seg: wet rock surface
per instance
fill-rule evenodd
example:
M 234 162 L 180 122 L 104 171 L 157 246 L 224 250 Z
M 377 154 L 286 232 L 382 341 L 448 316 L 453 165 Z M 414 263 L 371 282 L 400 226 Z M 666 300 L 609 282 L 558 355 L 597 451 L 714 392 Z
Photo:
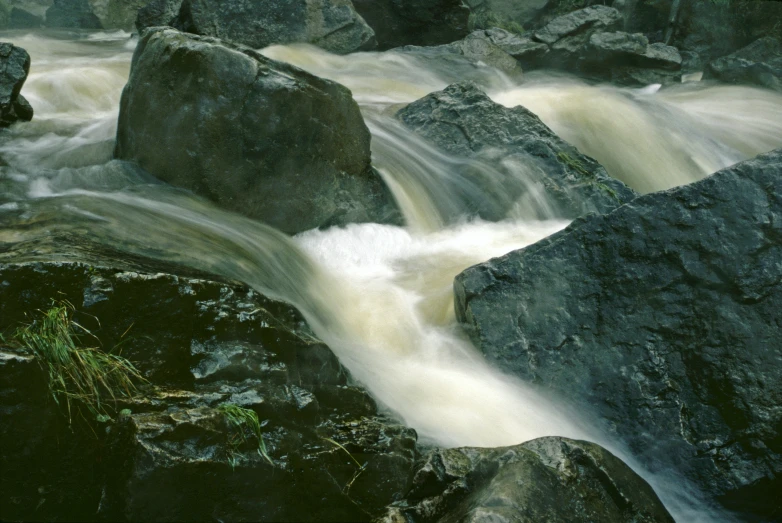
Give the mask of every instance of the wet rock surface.
M 531 36 L 525 35 L 519 35 L 496 27 L 485 30 L 476 31 L 470 34 L 475 38 L 481 38 L 486 40 L 498 47 L 506 53 L 516 59 L 520 66 L 525 70 L 528 68 L 535 68 L 544 63 L 544 58 L 549 52 L 549 48 L 547 44 L 535 41 Z
M 18 349 L 3 348 L 0 354 L 0 410 L 11 423 L 3 423 L 0 431 L 3 486 L 0 505 L 2 519 L 29 519 L 32 514 L 75 520 L 225 520 L 366 521 L 405 491 L 417 453 L 415 432 L 379 414 L 374 402 L 363 389 L 351 383 L 349 375 L 329 349 L 314 337 L 296 310 L 238 285 L 171 275 L 130 271 L 110 266 L 127 263 L 93 258 L 90 262 L 12 262 L 18 251 L 0 263 L 0 331 L 6 332 L 21 321 L 29 322 L 36 309 L 46 310 L 54 300 L 67 300 L 77 308 L 77 320 L 97 336 L 105 350 L 121 343 L 122 351 L 150 381 L 136 398 L 119 401 L 113 421 L 96 425 L 94 434 L 86 424 L 68 427 L 67 416 L 53 404 L 40 365 Z M 265 456 L 258 450 L 258 441 L 236 443 L 231 425 L 219 408 L 228 402 L 255 411 L 261 423 Z
M 192 33 L 234 41 L 258 49 L 272 44 L 309 43 L 339 54 L 371 49 L 376 46 L 374 32 L 355 10 L 350 0 L 184 0 L 180 13 L 180 21 L 184 30 Z
M 94 13 L 88 0 L 54 0 L 53 5 L 47 9 L 45 21 L 47 27 L 56 28 L 103 29 L 100 19 Z
M 488 67 L 492 67 L 514 78 L 521 78 L 522 70 L 517 60 L 498 46 L 493 43 L 480 32 L 476 32 L 461 40 L 444 45 L 427 47 L 407 46 L 395 49 L 395 51 L 413 55 L 422 60 L 431 61 L 432 65 L 442 67 L 443 63 L 454 62 L 458 64 L 466 62 L 472 65 L 477 71 Z
M 782 151 L 778 150 L 728 168 L 702 181 L 665 192 L 643 196 L 609 214 L 575 221 L 569 228 L 530 247 L 466 270 L 455 281 L 457 317 L 480 349 L 501 368 L 558 393 L 598 416 L 608 431 L 616 434 L 639 460 L 654 471 L 672 469 L 688 478 L 715 500 L 746 517 L 766 521 L 778 519 L 782 513 L 777 494 L 782 486 L 782 348 L 778 334 L 782 304 L 782 230 Z
M 458 0 L 354 0 L 353 4 L 356 10 L 373 30 L 380 50 L 409 45 L 428 46 L 447 44 L 464 37 L 468 34 L 468 20 L 470 11 Z
M 782 92 L 782 44 L 778 38 L 770 37 L 765 37 L 734 53 L 710 62 L 704 73 L 704 78 L 715 78 L 725 82 L 739 84 L 753 84 Z
M 674 522 L 649 485 L 621 461 L 604 449 L 594 444 L 548 436 L 518 446 L 490 449 L 474 448 L 436 449 L 426 454 L 419 464 L 405 500 L 394 504 L 379 522 L 407 521 L 417 523 L 447 521 L 511 521 L 523 523 L 597 521 Z
M 591 211 L 606 212 L 634 198 L 636 194 L 623 184 L 607 175 L 602 167 L 559 138 L 533 114 L 522 107 L 508 108 L 495 103 L 473 83 L 459 83 L 429 95 L 409 105 L 398 113 L 397 118 L 414 132 L 450 154 L 500 165 L 502 170 L 476 173 L 474 182 L 486 191 L 506 198 L 508 204 L 502 208 L 476 208 L 476 213 L 486 219 L 502 219 L 517 201 L 524 201 L 527 208 L 534 208 L 539 199 L 534 195 L 544 193 L 556 202 L 557 209 L 539 209 L 540 213 L 551 212 L 560 216 L 575 217 Z M 523 173 L 516 171 L 523 166 Z
M 138 31 L 140 32 L 149 27 L 166 26 L 177 27 L 179 12 L 182 4 L 182 0 L 153 0 L 138 10 L 135 25 Z
M 21 90 L 27 78 L 31 63 L 29 54 L 23 49 L 8 43 L 0 42 L 0 127 L 4 127 L 19 121 L 30 121 L 33 116 L 33 110 L 29 103 L 21 94 Z
M 350 91 L 337 83 L 318 78 L 285 63 L 275 62 L 250 49 L 209 38 L 185 34 L 170 28 L 146 32 L 134 55 L 130 79 L 121 102 L 115 158 L 132 161 L 164 181 L 193 191 L 224 207 L 259 220 L 288 233 L 354 222 L 400 223 L 401 218 L 389 192 L 370 164 L 370 134 Z M 161 118 L 169 123 L 159 126 Z

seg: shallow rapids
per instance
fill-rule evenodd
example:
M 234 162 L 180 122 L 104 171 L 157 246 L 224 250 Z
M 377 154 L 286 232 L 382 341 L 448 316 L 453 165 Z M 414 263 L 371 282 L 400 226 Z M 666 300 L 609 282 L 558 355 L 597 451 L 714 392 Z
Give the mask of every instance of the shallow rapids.
M 543 193 L 531 186 L 524 201 L 508 202 L 505 191 L 475 183 L 470 171 L 489 179 L 496 169 L 511 167 L 451 157 L 409 134 L 392 117 L 398 107 L 462 79 L 478 82 L 496 102 L 509 106 L 524 104 L 565 139 L 600 161 L 611 174 L 644 193 L 695 181 L 722 167 L 782 145 L 782 96 L 758 89 L 691 84 L 673 88 L 624 89 L 591 85 L 562 75 L 538 74 L 519 84 L 492 68 L 466 63 L 441 67 L 409 54 L 393 52 L 335 56 L 309 46 L 270 47 L 262 52 L 349 86 L 361 106 L 373 137 L 373 163 L 382 173 L 404 213 L 408 227 L 365 224 L 303 233 L 292 239 L 269 227 L 212 207 L 210 203 L 160 183 L 134 166 L 111 160 L 121 90 L 126 80 L 135 40 L 126 33 L 5 34 L 2 38 L 26 48 L 32 56 L 32 72 L 22 92 L 35 108 L 34 122 L 14 126 L 0 137 L 0 155 L 8 164 L 0 168 L 0 248 L 61 233 L 129 253 L 187 266 L 241 281 L 268 295 L 293 303 L 359 382 L 365 385 L 384 408 L 415 428 L 423 439 L 445 446 L 508 446 L 541 436 L 553 435 L 594 440 L 630 460 L 617 443 L 598 433 L 564 403 L 492 368 L 466 339 L 453 317 L 452 279 L 465 268 L 535 242 L 567 226 Z M 654 484 L 670 508 L 685 493 Z M 512 167 L 517 183 L 530 183 L 523 165 Z M 476 220 L 477 209 L 497 214 L 497 222 Z M 711 516 L 688 514 L 686 521 L 709 520 Z

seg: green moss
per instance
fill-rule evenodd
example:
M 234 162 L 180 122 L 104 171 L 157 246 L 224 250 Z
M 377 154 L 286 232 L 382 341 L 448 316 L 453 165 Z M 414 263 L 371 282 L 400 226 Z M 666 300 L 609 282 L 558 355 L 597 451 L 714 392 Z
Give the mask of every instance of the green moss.
M 257 451 L 259 455 L 263 457 L 274 467 L 274 463 L 268 454 L 262 434 L 259 419 L 257 415 L 253 410 L 241 407 L 235 404 L 229 403 L 218 406 L 217 410 L 223 413 L 231 427 L 232 431 L 229 435 L 227 452 L 229 462 L 234 468 L 242 445 L 255 438 L 258 443 Z
M 566 165 L 571 169 L 577 172 L 584 177 L 586 181 L 601 190 L 607 193 L 617 201 L 621 201 L 615 190 L 601 182 L 598 181 L 594 172 L 590 172 L 583 164 L 580 160 L 574 158 L 566 152 L 562 151 L 557 154 L 558 160 Z
M 136 391 L 135 382 L 146 381 L 130 361 L 119 355 L 105 352 L 95 347 L 84 346 L 81 338 L 85 336 L 97 340 L 92 333 L 72 319 L 73 306 L 66 302 L 59 302 L 47 311 L 41 311 L 40 316 L 31 323 L 17 329 L 9 342 L 34 355 L 41 367 L 47 375 L 49 388 L 56 403 L 65 406 L 71 423 L 74 413 L 89 414 L 91 419 L 103 422 L 111 419 L 110 413 L 114 411 L 111 404 L 116 405 L 117 397 L 132 397 Z

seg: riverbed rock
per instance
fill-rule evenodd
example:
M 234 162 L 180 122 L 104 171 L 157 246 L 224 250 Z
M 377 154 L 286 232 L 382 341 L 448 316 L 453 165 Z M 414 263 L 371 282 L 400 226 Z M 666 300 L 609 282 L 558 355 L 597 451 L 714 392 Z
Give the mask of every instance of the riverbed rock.
M 165 26 L 177 27 L 177 21 L 182 3 L 182 0 L 153 0 L 138 10 L 135 25 L 139 33 L 148 27 Z
M 33 110 L 29 103 L 21 94 L 21 90 L 28 76 L 31 60 L 26 50 L 8 43 L 0 43 L 0 127 L 4 127 L 19 121 L 30 121 L 33 116 Z
M 411 131 L 453 156 L 491 164 L 493 170 L 473 172 L 471 163 L 465 161 L 466 175 L 493 197 L 492 201 L 504 201 L 500 207 L 482 207 L 483 202 L 477 202 L 476 213 L 485 219 L 496 220 L 502 219 L 519 204 L 528 211 L 535 210 L 543 217 L 547 211 L 539 202 L 544 200 L 553 204 L 552 215 L 573 218 L 591 211 L 606 212 L 633 199 L 637 195 L 621 182 L 610 177 L 599 164 L 559 138 L 532 113 L 522 107 L 507 108 L 494 102 L 473 83 L 458 83 L 413 102 L 396 115 Z
M 88 0 L 92 11 L 99 20 L 103 28 L 108 29 L 121 29 L 127 31 L 132 31 L 139 11 L 142 8 L 148 3 L 148 0 Z
M 468 24 L 470 10 L 459 0 L 353 0 L 354 8 L 374 31 L 379 50 L 384 50 L 408 45 L 425 46 L 432 46 L 450 43 L 464 37 L 469 33 Z
M 41 28 L 44 24 L 44 18 L 40 16 L 37 16 L 23 9 L 13 7 L 10 12 L 9 29 L 34 29 Z
M 494 27 L 489 29 L 474 31 L 470 36 L 474 38 L 481 38 L 486 40 L 493 44 L 509 55 L 516 59 L 519 64 L 524 70 L 539 67 L 544 61 L 545 57 L 549 51 L 548 45 L 534 40 L 530 35 L 519 35 L 506 30 Z
M 615 9 L 607 6 L 597 5 L 574 11 L 554 19 L 545 26 L 534 33 L 535 40 L 551 45 L 553 51 L 571 53 L 576 52 L 586 44 L 593 33 L 617 30 L 621 28 L 622 20 L 621 14 Z
M 473 25 L 475 29 L 489 29 L 493 27 L 501 27 L 505 29 L 513 28 L 517 33 L 532 27 L 537 20 L 552 2 L 552 0 L 466 0 L 473 14 Z
M 133 59 L 130 78 L 122 95 L 115 158 L 132 161 L 161 180 L 196 192 L 226 208 L 270 224 L 287 233 L 354 222 L 399 223 L 401 219 L 389 191 L 370 164 L 370 135 L 351 92 L 341 85 L 311 75 L 290 65 L 274 61 L 246 47 L 163 28 L 147 32 L 140 40 Z
M 655 83 L 668 84 L 681 83 L 682 58 L 678 50 L 674 47 L 659 43 L 650 44 L 648 38 L 640 33 L 632 34 L 621 32 L 603 32 L 593 34 L 584 48 L 581 56 L 579 69 L 586 74 L 609 79 L 615 83 L 627 85 L 647 85 Z
M 184 0 L 180 13 L 180 21 L 184 30 L 196 34 L 229 40 L 258 49 L 273 44 L 309 43 L 338 54 L 342 54 L 375 48 L 376 44 L 374 32 L 355 10 L 350 0 Z
M 416 523 L 447 521 L 512 521 L 520 523 L 594 521 L 674 522 L 650 486 L 619 459 L 598 445 L 555 437 L 545 437 L 512 447 L 488 449 L 479 448 L 436 449 L 424 456 L 414 476 L 411 488 L 404 500 L 391 506 L 382 522 L 406 521 Z
M 778 333 L 782 315 L 782 149 L 723 170 L 700 182 L 643 196 L 607 215 L 578 220 L 568 228 L 532 246 L 466 270 L 455 281 L 457 317 L 481 351 L 499 367 L 570 400 L 618 436 L 641 463 L 651 470 L 675 470 L 724 506 L 756 520 L 773 521 L 781 516 L 778 494 L 782 487 L 782 345 Z
M 772 37 L 765 37 L 734 53 L 710 62 L 704 73 L 704 78 L 715 78 L 725 82 L 741 84 L 750 84 L 757 85 L 778 91 L 782 91 L 782 45 L 779 39 Z
M 54 28 L 102 29 L 103 27 L 99 19 L 94 13 L 88 0 L 54 0 L 53 5 L 47 9 L 45 21 L 47 27 Z
M 364 389 L 354 384 L 333 353 L 313 335 L 299 313 L 287 304 L 273 301 L 235 282 L 218 282 L 160 272 L 171 269 L 154 261 L 107 252 L 82 237 L 69 236 L 37 243 L 2 248 L 0 267 L 0 332 L 8 333 L 21 322 L 28 323 L 55 301 L 73 303 L 77 320 L 98 338 L 90 340 L 108 350 L 118 345 L 149 381 L 133 399 L 122 399 L 113 409 L 112 419 L 98 423 L 75 419 L 69 428 L 67 415 L 53 403 L 40 365 L 17 347 L 0 348 L 0 408 L 5 422 L 0 427 L 0 479 L 9 486 L 0 492 L 0 517 L 4 520 L 56 519 L 126 521 L 177 520 L 364 521 L 379 514 L 406 490 L 417 454 L 415 432 L 382 415 Z M 231 403 L 256 412 L 261 423 L 264 450 L 249 432 L 244 443 L 219 406 Z M 45 249 L 52 261 L 35 261 Z
M 517 60 L 486 38 L 483 32 L 475 32 L 458 41 L 443 45 L 426 47 L 414 46 L 406 46 L 394 50 L 397 52 L 415 55 L 419 59 L 432 62 L 431 68 L 443 67 L 443 63 L 451 62 L 472 64 L 476 69 L 483 69 L 487 67 L 495 68 L 512 77 L 521 78 L 522 70 Z

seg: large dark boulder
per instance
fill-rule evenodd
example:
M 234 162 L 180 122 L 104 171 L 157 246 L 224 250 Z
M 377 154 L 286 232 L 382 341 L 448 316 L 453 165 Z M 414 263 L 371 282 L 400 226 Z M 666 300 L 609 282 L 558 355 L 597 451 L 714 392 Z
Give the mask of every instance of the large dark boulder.
M 470 11 L 460 0 L 353 0 L 354 8 L 374 31 L 379 50 L 408 45 L 428 46 L 446 44 L 462 38 L 468 34 L 468 22 Z
M 543 217 L 557 216 L 576 217 L 591 211 L 606 212 L 633 199 L 637 195 L 621 182 L 608 176 L 601 166 L 558 137 L 533 114 L 523 107 L 507 108 L 494 102 L 473 83 L 459 83 L 427 96 L 403 108 L 397 116 L 411 131 L 453 156 L 472 160 L 464 163 L 465 177 L 492 196 L 485 201 L 473 202 L 476 214 L 486 219 L 497 220 L 506 217 L 509 211 L 520 205 L 525 211 Z M 474 162 L 484 162 L 494 167 L 488 170 L 473 170 Z M 542 205 L 540 201 L 552 203 L 553 209 Z
M 44 25 L 44 21 L 43 17 L 37 16 L 23 9 L 13 7 L 10 12 L 9 27 L 11 29 L 35 29 L 40 28 Z
M 182 4 L 182 0 L 153 0 L 138 10 L 135 23 L 136 29 L 140 32 L 149 27 L 164 26 L 169 26 L 176 27 L 180 9 Z
M 726 507 L 769 522 L 782 516 L 778 494 L 782 489 L 782 346 L 779 334 L 782 312 L 782 149 L 733 166 L 692 185 L 643 196 L 609 214 L 580 220 L 561 232 L 530 247 L 466 270 L 455 281 L 457 317 L 486 357 L 506 371 L 560 394 L 589 412 L 628 445 L 630 452 L 653 471 L 674 469 Z
M 138 44 L 132 63 L 130 79 L 122 95 L 115 157 L 133 162 L 164 181 L 194 191 L 224 207 L 262 221 L 288 233 L 352 222 L 398 222 L 400 218 L 389 192 L 370 164 L 370 134 L 348 88 L 267 58 L 248 48 L 166 29 L 147 32 Z
M 18 348 L 0 348 L 0 482 L 0 520 L 49 519 L 123 521 L 191 521 L 212 519 L 230 521 L 363 521 L 378 515 L 407 489 L 417 454 L 415 432 L 383 416 L 365 390 L 355 385 L 332 352 L 313 335 L 299 313 L 290 306 L 267 298 L 241 285 L 165 273 L 169 267 L 103 250 L 80 237 L 70 236 L 17 246 L 0 255 L 0 332 L 8 334 L 21 322 L 30 322 L 55 301 L 68 301 L 76 308 L 75 319 L 98 338 L 86 340 L 109 350 L 118 345 L 149 381 L 134 399 L 121 399 L 112 409 L 112 420 L 98 422 L 75 417 L 69 427 L 67 412 L 53 403 L 40 363 Z M 242 443 L 220 407 L 228 402 L 254 411 L 260 420 L 265 454 L 258 451 L 257 440 Z M 41 257 L 44 249 L 50 258 L 68 261 L 22 261 Z
M 27 101 L 20 93 L 28 75 L 31 61 L 27 51 L 8 43 L 0 43 L 0 127 L 4 127 L 19 121 L 30 121 L 33 116 L 33 109 Z
M 88 0 L 54 0 L 53 5 L 47 9 L 45 21 L 47 27 L 57 28 L 103 29 L 103 27 L 99 19 L 94 13 Z
M 374 32 L 355 10 L 350 0 L 184 0 L 180 12 L 180 22 L 184 30 L 192 33 L 234 41 L 257 49 L 274 44 L 309 43 L 335 53 L 342 54 L 375 48 L 376 44 Z
M 128 31 L 132 31 L 139 10 L 147 4 L 149 0 L 88 0 L 92 11 L 105 29 L 120 29 Z
M 595 444 L 554 437 L 545 437 L 512 447 L 490 449 L 480 448 L 436 449 L 427 454 L 418 466 L 410 490 L 403 501 L 395 503 L 381 521 L 422 523 L 448 521 L 511 521 L 519 523 L 568 523 L 578 521 L 624 522 L 629 521 L 640 523 L 662 522 L 673 523 L 672 519 L 650 486 L 619 459 Z
M 704 78 L 715 78 L 725 82 L 741 84 L 753 84 L 782 92 L 782 45 L 779 39 L 772 37 L 765 37 L 734 53 L 710 62 L 704 72 Z

